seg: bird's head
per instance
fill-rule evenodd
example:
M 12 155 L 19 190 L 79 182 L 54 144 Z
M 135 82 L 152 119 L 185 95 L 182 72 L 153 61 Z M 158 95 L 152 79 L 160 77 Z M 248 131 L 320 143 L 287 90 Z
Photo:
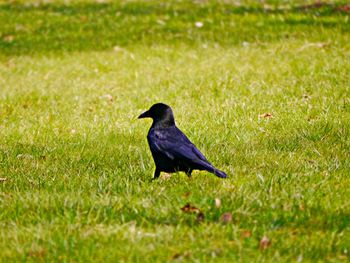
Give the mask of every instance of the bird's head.
M 174 117 L 173 114 L 172 110 L 168 105 L 161 103 L 156 103 L 147 111 L 143 113 L 138 117 L 139 119 L 144 118 L 152 118 L 154 123 L 161 123 L 164 125 L 175 125 Z

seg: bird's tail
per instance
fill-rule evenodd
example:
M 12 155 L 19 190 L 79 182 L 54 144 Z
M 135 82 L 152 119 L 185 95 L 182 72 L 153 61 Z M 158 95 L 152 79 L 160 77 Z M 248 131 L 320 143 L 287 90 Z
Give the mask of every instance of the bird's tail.
M 214 168 L 212 172 L 212 173 L 221 178 L 227 178 L 227 174 L 224 172 L 215 168 Z
M 208 172 L 212 173 L 218 177 L 223 178 L 227 178 L 227 174 L 224 172 L 220 170 L 219 170 L 210 164 L 208 165 L 207 166 L 205 170 L 209 171 Z
M 211 164 L 207 162 L 201 162 L 201 168 L 198 169 L 203 170 L 205 170 L 217 176 L 218 177 L 223 178 L 227 178 L 227 174 L 224 172 L 216 168 Z

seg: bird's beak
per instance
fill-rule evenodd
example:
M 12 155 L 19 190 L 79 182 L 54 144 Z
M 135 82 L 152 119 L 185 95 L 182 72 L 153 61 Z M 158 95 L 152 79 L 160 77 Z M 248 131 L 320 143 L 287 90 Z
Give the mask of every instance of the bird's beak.
M 149 111 L 147 111 L 138 116 L 138 119 L 144 118 L 151 117 L 149 114 Z

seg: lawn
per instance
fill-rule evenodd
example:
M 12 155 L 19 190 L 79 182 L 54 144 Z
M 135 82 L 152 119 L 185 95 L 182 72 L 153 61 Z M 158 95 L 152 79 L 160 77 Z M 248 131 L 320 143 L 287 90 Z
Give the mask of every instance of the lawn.
M 169 261 L 212 262 L 325 262 L 350 261 L 350 16 L 344 7 L 344 1 L 333 1 L 318 5 L 303 1 L 201 1 L 93 1 L 89 0 L 61 1 L 17 1 L 0 2 L 0 262 L 165 262 Z M 138 120 L 137 116 L 156 102 L 164 102 L 172 107 L 178 125 L 215 166 L 227 173 L 229 178 L 222 180 L 206 172 L 194 172 L 191 179 L 182 173 L 162 176 L 159 180 L 153 181 L 154 164 L 145 138 L 152 121 Z

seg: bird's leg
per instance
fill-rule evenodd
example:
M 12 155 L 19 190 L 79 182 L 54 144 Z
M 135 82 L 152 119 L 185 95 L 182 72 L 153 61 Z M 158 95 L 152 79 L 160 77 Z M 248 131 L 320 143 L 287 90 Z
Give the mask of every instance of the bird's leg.
M 189 169 L 186 173 L 187 176 L 190 177 L 193 175 L 191 174 L 193 170 L 191 169 Z
M 154 180 L 158 178 L 159 178 L 160 174 L 161 171 L 157 168 L 156 168 L 153 179 Z

